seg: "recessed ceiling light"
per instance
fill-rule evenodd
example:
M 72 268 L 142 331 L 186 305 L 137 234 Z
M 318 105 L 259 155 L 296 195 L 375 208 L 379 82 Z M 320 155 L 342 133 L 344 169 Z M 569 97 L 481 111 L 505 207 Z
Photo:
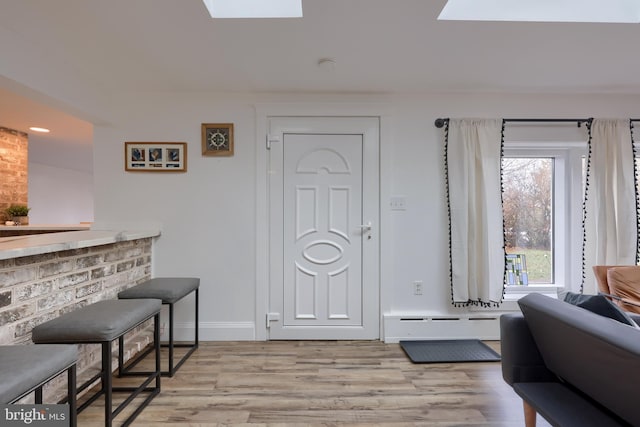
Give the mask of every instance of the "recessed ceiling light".
M 640 3 L 636 0 L 485 0 L 448 0 L 437 20 L 496 21 L 519 21 L 552 22 L 631 23 L 640 23 Z
M 302 17 L 302 0 L 203 0 L 212 18 L 289 18 Z
M 30 127 L 29 129 L 35 132 L 45 133 L 49 133 L 50 131 L 49 129 L 40 127 Z

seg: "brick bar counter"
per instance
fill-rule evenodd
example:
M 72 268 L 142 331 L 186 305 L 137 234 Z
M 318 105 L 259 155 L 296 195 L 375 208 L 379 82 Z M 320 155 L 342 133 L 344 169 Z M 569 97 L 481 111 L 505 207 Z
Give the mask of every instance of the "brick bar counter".
M 160 235 L 159 231 L 96 231 L 90 230 L 0 238 L 0 345 L 31 344 L 31 330 L 36 326 L 69 311 L 106 299 L 116 299 L 119 292 L 151 278 L 151 263 L 152 239 Z M 89 377 L 99 370 L 100 360 L 100 346 L 80 345 L 78 357 L 78 378 Z M 126 360 L 134 355 L 150 341 L 150 327 L 145 325 L 125 340 Z M 54 385 L 49 392 L 53 394 L 60 391 Z

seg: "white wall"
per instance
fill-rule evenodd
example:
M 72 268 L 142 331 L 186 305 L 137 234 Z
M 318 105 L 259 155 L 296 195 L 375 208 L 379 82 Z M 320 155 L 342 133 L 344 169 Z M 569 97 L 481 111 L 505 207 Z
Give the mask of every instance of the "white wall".
M 422 316 L 465 313 L 467 309 L 452 309 L 448 278 L 448 229 L 443 172 L 443 133 L 433 125 L 436 117 L 640 117 L 640 96 L 507 95 L 426 94 L 385 96 L 311 95 L 131 94 L 117 102 L 118 115 L 110 126 L 95 126 L 94 138 L 95 217 L 97 222 L 105 225 L 119 223 L 162 224 L 162 235 L 155 244 L 154 275 L 192 275 L 201 277 L 201 331 L 203 339 L 253 339 L 264 330 L 264 319 L 255 320 L 256 306 L 256 290 L 262 279 L 256 269 L 256 243 L 256 208 L 256 187 L 263 177 L 256 176 L 258 151 L 263 149 L 263 135 L 256 135 L 256 105 L 293 102 L 312 107 L 319 104 L 351 105 L 351 111 L 383 103 L 386 116 L 382 124 L 381 173 L 382 313 L 390 315 Z M 188 172 L 183 174 L 133 173 L 124 171 L 123 146 L 125 141 L 183 141 L 188 143 Z M 200 153 L 200 124 L 206 122 L 233 122 L 235 126 L 235 156 L 228 158 L 202 157 Z M 389 211 L 388 202 L 391 195 L 404 195 L 407 201 L 407 211 Z M 424 295 L 414 297 L 411 284 L 415 279 L 424 281 Z M 186 325 L 191 319 L 187 309 L 178 308 L 178 320 Z M 417 334 L 413 325 L 407 336 Z M 404 334 L 396 326 L 393 334 Z
M 31 224 L 63 224 L 67 225 L 93 221 L 93 176 L 88 173 L 68 169 L 64 169 L 30 161 L 28 165 L 29 170 L 28 191 L 28 197 L 30 209 L 29 218 Z

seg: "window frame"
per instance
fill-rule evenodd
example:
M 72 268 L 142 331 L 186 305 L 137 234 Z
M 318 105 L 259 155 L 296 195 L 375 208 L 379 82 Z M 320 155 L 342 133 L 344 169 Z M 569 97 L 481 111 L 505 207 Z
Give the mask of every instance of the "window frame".
M 582 279 L 583 204 L 584 189 L 583 161 L 588 154 L 587 142 L 535 141 L 504 141 L 503 157 L 528 158 L 553 158 L 553 227 L 552 233 L 554 284 L 505 285 L 505 300 L 516 300 L 529 293 L 541 293 L 555 295 L 561 290 L 573 291 L 578 290 Z

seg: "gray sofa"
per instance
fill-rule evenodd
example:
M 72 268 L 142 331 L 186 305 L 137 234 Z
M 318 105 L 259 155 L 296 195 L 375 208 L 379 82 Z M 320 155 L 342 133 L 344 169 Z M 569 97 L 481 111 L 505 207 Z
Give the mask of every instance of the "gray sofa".
M 522 312 L 502 315 L 500 320 L 502 368 L 503 378 L 523 400 L 527 425 L 535 425 L 535 411 L 547 420 L 553 426 L 599 427 L 614 426 L 640 426 L 640 329 L 619 322 L 565 302 L 538 294 L 530 294 L 520 299 L 519 304 Z

